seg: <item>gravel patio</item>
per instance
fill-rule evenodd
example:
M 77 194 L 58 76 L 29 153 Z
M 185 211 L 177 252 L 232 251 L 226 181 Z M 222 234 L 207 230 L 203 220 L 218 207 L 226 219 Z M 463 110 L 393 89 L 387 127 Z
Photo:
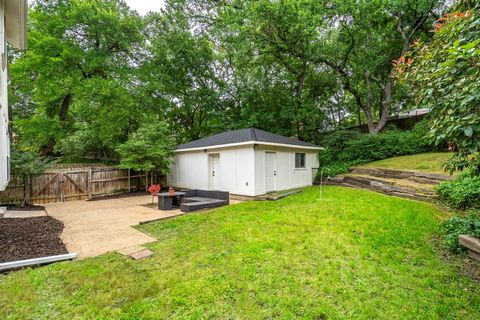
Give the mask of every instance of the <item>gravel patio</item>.
M 177 216 L 184 214 L 178 210 L 163 211 L 156 208 L 156 204 L 151 207 L 151 195 L 139 196 L 92 201 L 74 201 L 44 205 L 48 215 L 64 223 L 64 228 L 61 237 L 69 252 L 76 252 L 79 259 L 97 256 L 109 252 L 140 245 L 155 241 L 156 239 L 139 231 L 132 227 L 146 221 Z

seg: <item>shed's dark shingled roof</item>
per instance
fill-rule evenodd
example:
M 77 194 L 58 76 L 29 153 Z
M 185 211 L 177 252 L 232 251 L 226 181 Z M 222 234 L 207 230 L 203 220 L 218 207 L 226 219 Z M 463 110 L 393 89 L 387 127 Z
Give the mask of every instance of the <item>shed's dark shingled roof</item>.
M 208 147 L 212 146 L 253 141 L 286 144 L 294 146 L 317 147 L 317 145 L 293 139 L 254 128 L 250 128 L 246 129 L 225 132 L 190 142 L 190 143 L 179 145 L 175 148 L 177 150 L 195 148 Z

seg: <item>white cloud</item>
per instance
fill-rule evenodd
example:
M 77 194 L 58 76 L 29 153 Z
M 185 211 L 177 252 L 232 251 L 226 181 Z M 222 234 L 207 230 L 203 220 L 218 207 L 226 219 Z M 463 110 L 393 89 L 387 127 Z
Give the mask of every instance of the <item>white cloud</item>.
M 136 10 L 139 14 L 144 15 L 151 11 L 158 11 L 162 8 L 163 8 L 165 4 L 165 0 L 126 0 L 126 2 L 131 9 Z

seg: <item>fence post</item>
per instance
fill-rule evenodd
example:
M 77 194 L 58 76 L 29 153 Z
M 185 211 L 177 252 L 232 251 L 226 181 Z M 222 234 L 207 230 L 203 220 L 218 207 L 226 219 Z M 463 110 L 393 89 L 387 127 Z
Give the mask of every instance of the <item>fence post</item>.
M 87 188 L 88 198 L 89 200 L 92 199 L 92 167 L 88 168 L 87 177 Z
M 131 178 L 130 169 L 128 169 L 128 191 L 130 194 L 131 190 Z
M 31 190 L 32 186 L 31 185 L 31 176 L 29 175 L 24 182 L 25 198 L 25 203 L 27 204 L 31 204 Z

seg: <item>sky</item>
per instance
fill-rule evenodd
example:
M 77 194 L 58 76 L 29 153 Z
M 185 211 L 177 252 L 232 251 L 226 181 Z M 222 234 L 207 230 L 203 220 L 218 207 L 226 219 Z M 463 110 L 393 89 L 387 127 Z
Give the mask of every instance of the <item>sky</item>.
M 164 4 L 165 0 L 125 0 L 131 9 L 136 10 L 139 14 L 144 15 L 146 14 L 150 11 L 160 11 L 158 10 L 164 6 Z
M 165 0 L 125 0 L 128 5 L 131 9 L 136 10 L 139 14 L 144 15 L 151 11 L 158 11 L 164 6 L 165 2 Z M 30 3 L 34 2 L 32 0 L 28 0 L 29 4 Z

